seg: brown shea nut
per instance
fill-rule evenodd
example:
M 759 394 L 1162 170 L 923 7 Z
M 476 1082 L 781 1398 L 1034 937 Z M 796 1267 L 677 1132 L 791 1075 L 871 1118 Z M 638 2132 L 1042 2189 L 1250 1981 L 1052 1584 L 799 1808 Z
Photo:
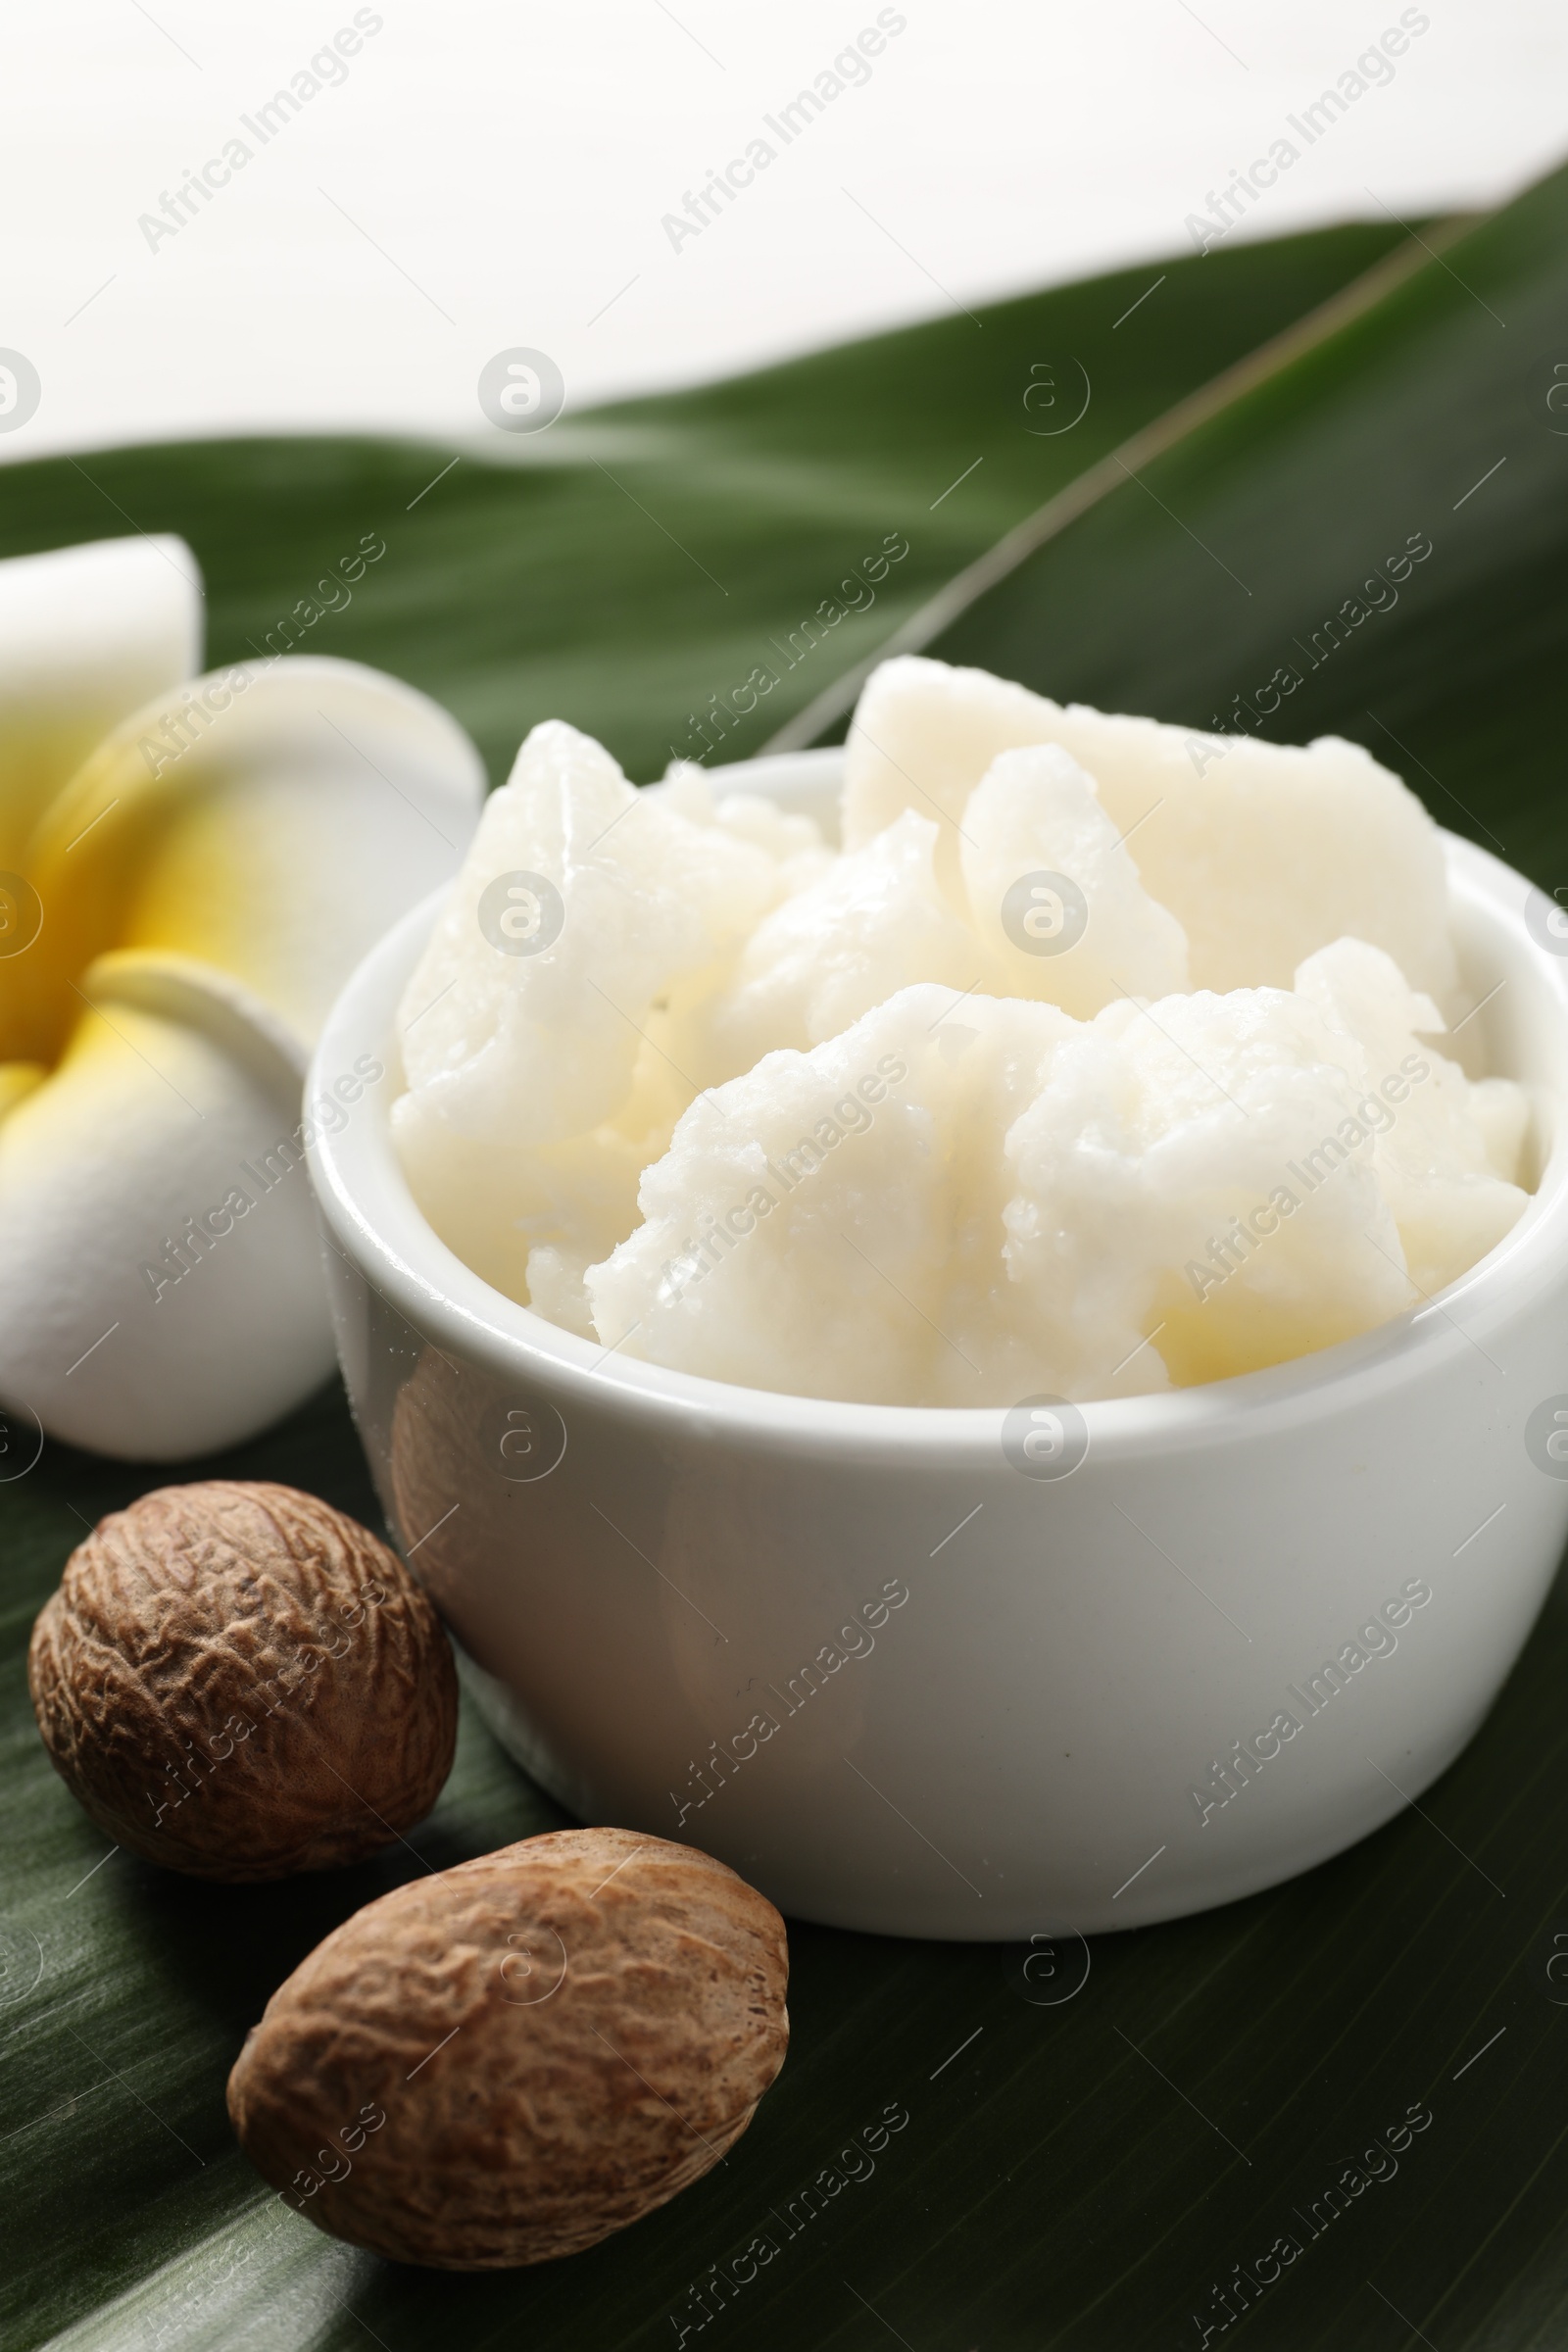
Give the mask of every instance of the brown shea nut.
M 28 1679 L 39 1729 L 56 1768 L 94 1822 L 120 1845 L 165 1866 L 213 1881 L 251 1882 L 351 1863 L 384 1847 L 430 1810 L 453 1763 L 459 1694 L 450 1644 L 432 1604 L 398 1558 L 366 1529 L 315 1496 L 273 1483 L 215 1481 L 160 1489 L 105 1519 L 69 1558 L 60 1589 L 35 1621 Z
M 325 2232 L 392 2259 L 459 2271 L 533 2264 L 583 2250 L 665 2202 L 714 2166 L 746 2128 L 786 2055 L 788 1949 L 775 1908 L 720 1862 L 685 1846 L 612 1828 L 543 1835 L 400 1887 L 364 1908 L 327 1936 L 272 1996 L 228 2078 L 228 2112 L 244 2149 L 266 2179 Z

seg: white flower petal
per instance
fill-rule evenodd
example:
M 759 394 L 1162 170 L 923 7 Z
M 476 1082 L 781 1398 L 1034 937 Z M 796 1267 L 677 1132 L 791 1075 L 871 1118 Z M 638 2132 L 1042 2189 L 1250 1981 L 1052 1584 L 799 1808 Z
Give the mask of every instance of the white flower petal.
M 190 549 L 176 537 L 137 535 L 0 561 L 0 869 L 19 869 L 32 825 L 56 791 L 70 779 L 101 740 L 130 712 L 191 674 L 201 660 L 203 620 L 201 579 Z
M 0 1396 L 31 1411 L 55 1437 L 131 1459 L 184 1459 L 243 1439 L 301 1400 L 329 1374 L 333 1360 L 315 1210 L 304 1166 L 298 1050 L 270 1012 L 222 972 L 204 973 L 193 960 L 111 955 L 84 973 L 80 988 L 89 1004 L 62 1065 L 0 1124 Z M 334 1102 L 334 1122 L 353 1111 Z
M 26 1021 L 9 1050 L 46 1059 L 59 1051 L 74 1002 L 70 987 L 88 960 L 108 950 L 141 948 L 190 956 L 233 974 L 270 1004 L 301 1041 L 311 1042 L 341 984 L 393 919 L 458 869 L 484 794 L 482 764 L 464 729 L 427 697 L 371 669 L 326 659 L 294 657 L 217 672 L 136 711 L 104 743 L 48 811 L 33 837 L 27 868 L 45 914 L 37 942 L 5 965 L 26 988 Z

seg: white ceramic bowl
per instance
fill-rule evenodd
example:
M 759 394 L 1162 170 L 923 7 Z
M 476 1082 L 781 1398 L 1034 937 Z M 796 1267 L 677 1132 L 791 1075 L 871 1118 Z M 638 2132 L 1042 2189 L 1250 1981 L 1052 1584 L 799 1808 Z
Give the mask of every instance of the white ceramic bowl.
M 1088 1455 L 1069 1477 L 1030 1476 L 1004 1449 L 1004 1414 L 825 1402 L 707 1382 L 610 1354 L 500 1296 L 448 1251 L 416 1209 L 390 1144 L 387 1111 L 400 1083 L 394 1012 L 432 923 L 434 900 L 409 915 L 367 959 L 338 1002 L 317 1055 L 313 1095 L 369 1052 L 389 1072 L 311 1154 L 327 1232 L 336 1333 L 348 1389 L 390 1521 L 468 1657 L 483 1709 L 510 1750 L 576 1815 L 696 1842 L 735 1866 L 789 1913 L 854 1929 L 972 1940 L 1129 1927 L 1229 1901 L 1301 1871 L 1377 1829 L 1444 1770 L 1477 1728 L 1532 1629 L 1568 1530 L 1568 968 L 1526 925 L 1527 883 L 1474 846 L 1446 841 L 1464 981 L 1483 1008 L 1458 1033 L 1466 1061 L 1532 1081 L 1541 1101 L 1541 1187 L 1506 1242 L 1440 1298 L 1393 1324 L 1308 1358 L 1205 1388 L 1087 1404 Z M 839 754 L 760 761 L 723 779 L 830 815 Z

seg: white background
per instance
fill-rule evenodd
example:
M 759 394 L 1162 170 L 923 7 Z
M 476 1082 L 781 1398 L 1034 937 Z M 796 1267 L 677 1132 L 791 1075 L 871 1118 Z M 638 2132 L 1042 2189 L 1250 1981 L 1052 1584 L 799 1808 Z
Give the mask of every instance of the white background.
M 569 409 L 612 393 L 690 381 L 991 296 L 1192 247 L 1183 220 L 1397 20 L 1398 0 L 1200 0 L 1200 20 L 1183 0 L 906 0 L 907 29 L 720 220 L 675 253 L 660 221 L 876 17 L 876 0 L 390 0 L 341 86 L 324 89 L 181 231 L 151 250 L 137 221 L 352 19 L 354 0 L 275 0 L 264 11 L 187 0 L 78 0 L 9 14 L 0 153 L 6 229 L 0 344 L 24 351 L 43 379 L 37 415 L 0 440 L 0 459 L 154 436 L 340 426 L 488 435 L 473 388 L 486 358 L 510 345 L 544 348 L 564 371 Z M 1429 0 L 1430 29 L 1255 208 L 1240 237 L 1344 218 L 1492 204 L 1568 150 L 1568 14 L 1544 0 Z

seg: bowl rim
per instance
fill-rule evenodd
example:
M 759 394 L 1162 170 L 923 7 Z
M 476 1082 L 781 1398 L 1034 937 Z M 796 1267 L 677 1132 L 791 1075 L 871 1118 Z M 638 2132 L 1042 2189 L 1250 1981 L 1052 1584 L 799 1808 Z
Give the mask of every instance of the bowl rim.
M 928 1459 L 979 1469 L 1000 1459 L 1006 1407 L 872 1404 L 740 1386 L 628 1357 L 551 1323 L 475 1274 L 427 1224 L 409 1189 L 390 1137 L 392 1091 L 370 1085 L 337 1131 L 316 1133 L 306 1154 L 329 1248 L 335 1248 L 402 1318 L 440 1347 L 559 1404 L 568 1421 L 572 1403 L 639 1421 L 700 1428 L 705 1436 L 820 1458 Z M 1482 1344 L 1455 1314 L 1490 1332 L 1530 1311 L 1547 1282 L 1568 1280 L 1568 1119 L 1555 1115 L 1534 1194 L 1512 1230 L 1467 1273 L 1412 1309 L 1369 1331 L 1279 1364 L 1188 1388 L 1081 1401 L 1090 1456 L 1118 1458 L 1214 1446 L 1366 1407 Z M 450 886 L 444 883 L 398 920 L 355 969 L 328 1014 L 311 1064 L 306 1106 L 368 1050 L 402 1083 L 393 1023 L 403 986 Z M 1523 911 L 1535 886 L 1492 854 L 1440 827 L 1452 891 L 1468 912 L 1516 929 L 1516 967 L 1534 974 L 1537 1003 L 1550 1005 L 1568 1055 L 1568 959 L 1551 956 L 1528 935 Z M 778 755 L 709 774 L 724 790 L 800 786 L 819 792 L 835 773 L 830 753 Z

